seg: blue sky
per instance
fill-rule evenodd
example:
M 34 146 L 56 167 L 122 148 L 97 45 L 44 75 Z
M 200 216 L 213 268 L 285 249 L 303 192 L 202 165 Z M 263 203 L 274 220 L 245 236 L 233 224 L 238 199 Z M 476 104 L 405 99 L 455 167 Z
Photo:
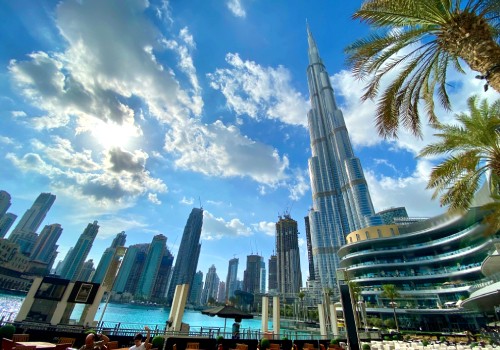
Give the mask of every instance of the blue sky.
M 60 260 L 90 221 L 98 220 L 101 227 L 89 257 L 96 263 L 117 232 L 127 232 L 127 245 L 148 242 L 159 232 L 168 237 L 167 244 L 175 256 L 190 209 L 201 204 L 205 209 L 201 254 L 198 267 L 205 274 L 213 263 L 221 280 L 226 279 L 228 259 L 240 258 L 239 276 L 243 273 L 247 254 L 259 253 L 267 260 L 274 249 L 274 225 L 279 215 L 288 210 L 299 225 L 304 282 L 308 274 L 303 219 L 312 204 L 307 163 L 310 151 L 306 115 L 309 105 L 306 75 L 307 61 L 306 19 L 331 77 L 338 103 L 342 108 L 356 154 L 361 158 L 376 211 L 405 205 L 410 216 L 431 216 L 444 212 L 424 187 L 434 160 L 414 158 L 423 145 L 432 139 L 432 130 L 424 126 L 423 141 L 402 132 L 398 140 L 383 140 L 376 135 L 373 118 L 374 101 L 359 102 L 364 83 L 353 78 L 345 64 L 344 47 L 370 30 L 350 17 L 362 1 L 232 0 L 147 1 L 143 0 L 1 1 L 0 5 L 0 119 L 0 188 L 12 194 L 11 211 L 21 217 L 41 191 L 54 193 L 58 198 L 43 224 L 60 223 L 64 230 L 59 242 Z M 452 95 L 455 111 L 466 110 L 466 97 L 482 91 L 482 83 L 471 73 L 464 76 L 450 75 L 457 83 Z M 437 109 L 444 121 L 452 115 Z

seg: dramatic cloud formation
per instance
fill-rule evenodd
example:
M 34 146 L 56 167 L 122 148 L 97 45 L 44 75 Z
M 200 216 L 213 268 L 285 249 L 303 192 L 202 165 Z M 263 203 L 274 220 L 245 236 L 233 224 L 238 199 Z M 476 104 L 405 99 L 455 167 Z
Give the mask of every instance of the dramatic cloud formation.
M 208 75 L 213 88 L 221 91 L 226 98 L 228 107 L 238 115 L 246 114 L 252 118 L 259 119 L 265 118 L 278 120 L 286 124 L 307 126 L 307 119 L 308 101 L 292 87 L 290 74 L 287 69 L 281 66 L 277 68 L 263 67 L 253 61 L 243 61 L 238 54 L 228 54 L 225 59 L 231 68 L 217 69 L 215 73 Z
M 253 234 L 251 229 L 248 227 L 237 218 L 226 221 L 222 218 L 213 216 L 213 215 L 205 209 L 204 213 L 202 234 L 201 238 L 205 240 L 219 240 L 225 236 L 249 236 Z
M 286 184 L 289 159 L 279 154 L 273 147 L 257 142 L 242 134 L 234 125 L 228 127 L 219 121 L 206 125 L 198 118 L 203 108 L 200 85 L 191 53 L 197 46 L 187 26 L 168 39 L 145 17 L 146 3 L 139 1 L 130 1 L 130 6 L 123 6 L 118 2 L 85 1 L 81 2 L 67 1 L 58 6 L 56 22 L 68 45 L 64 52 L 34 52 L 24 61 L 11 60 L 9 67 L 12 78 L 23 95 L 47 114 L 30 119 L 30 125 L 39 130 L 60 128 L 75 125 L 76 134 L 90 134 L 106 150 L 106 162 L 97 163 L 90 158 L 90 149 L 84 149 L 80 155 L 71 149 L 71 141 L 54 138 L 54 144 L 43 146 L 39 143 L 34 145 L 46 153 L 46 158 L 41 161 L 55 172 L 64 174 L 65 170 L 56 167 L 71 166 L 73 171 L 81 171 L 76 182 L 76 174 L 59 177 L 59 181 L 67 181 L 69 186 L 81 187 L 77 192 L 90 195 L 101 200 L 119 201 L 122 196 L 147 194 L 153 183 L 162 183 L 147 172 L 134 184 L 143 183 L 142 188 L 125 189 L 123 182 L 127 172 L 131 174 L 145 170 L 149 155 L 141 149 L 124 149 L 118 146 L 129 146 L 134 138 L 136 145 L 144 136 L 141 124 L 147 117 L 153 117 L 165 125 L 166 139 L 164 150 L 175 155 L 175 165 L 181 169 L 195 171 L 209 176 L 232 177 L 248 177 L 259 183 L 273 187 L 279 183 L 291 189 L 291 198 L 299 199 L 307 188 L 300 177 L 297 184 Z M 290 87 L 290 75 L 283 67 L 263 69 L 251 62 L 244 62 L 236 55 L 228 55 L 228 62 L 234 70 L 217 70 L 220 84 L 231 75 L 237 76 L 244 92 L 255 91 L 247 103 L 271 118 L 276 118 L 290 124 L 303 124 L 306 104 L 300 95 Z M 158 61 L 156 55 L 166 49 L 178 55 L 177 65 L 169 67 Z M 240 111 L 233 101 L 236 91 L 227 96 L 229 105 Z M 247 81 L 243 77 L 243 72 L 255 72 Z M 137 101 L 146 108 L 147 114 L 138 108 Z M 157 204 L 153 192 L 147 198 Z M 101 164 L 103 174 L 95 174 Z M 234 2 L 230 8 L 237 8 L 240 3 Z M 105 14 L 114 13 L 111 19 Z M 181 74 L 174 74 L 175 67 Z M 163 184 L 159 189 L 166 191 Z M 187 78 L 181 81 L 182 74 Z
M 189 120 L 182 125 L 176 125 L 167 135 L 165 143 L 165 150 L 179 155 L 175 162 L 177 167 L 196 171 L 207 175 L 224 177 L 239 176 L 247 176 L 260 183 L 273 185 L 287 177 L 285 173 L 288 167 L 288 160 L 286 156 L 281 157 L 275 149 L 264 144 L 256 142 L 241 134 L 235 126 L 226 126 L 220 120 L 207 126 Z

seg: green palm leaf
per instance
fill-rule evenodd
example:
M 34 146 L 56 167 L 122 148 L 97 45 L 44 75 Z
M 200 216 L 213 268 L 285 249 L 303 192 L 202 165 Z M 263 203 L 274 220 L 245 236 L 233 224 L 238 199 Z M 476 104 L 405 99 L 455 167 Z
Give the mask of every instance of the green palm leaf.
M 410 130 L 415 136 L 421 136 L 421 118 L 419 108 L 424 108 L 429 123 L 435 123 L 437 119 L 434 110 L 436 100 L 447 110 L 451 109 L 448 93 L 449 84 L 447 77 L 449 66 L 464 74 L 460 61 L 464 61 L 473 69 L 488 77 L 488 84 L 500 93 L 500 69 L 499 65 L 500 49 L 499 41 L 500 35 L 500 0 L 367 0 L 353 16 L 378 29 L 366 38 L 359 39 L 346 48 L 347 61 L 355 76 L 367 81 L 363 96 L 363 100 L 378 98 L 376 121 L 377 130 L 381 136 L 396 138 L 400 127 Z M 382 79 L 396 71 L 395 79 L 381 92 L 380 90 Z

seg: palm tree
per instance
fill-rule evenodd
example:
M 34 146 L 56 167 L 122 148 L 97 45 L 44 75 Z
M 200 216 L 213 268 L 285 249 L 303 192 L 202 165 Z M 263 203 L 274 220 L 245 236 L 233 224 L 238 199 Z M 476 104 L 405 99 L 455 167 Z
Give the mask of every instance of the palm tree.
M 499 200 L 500 174 L 500 98 L 491 104 L 486 100 L 478 101 L 477 95 L 468 99 L 469 113 L 462 113 L 454 115 L 461 125 L 450 125 L 438 123 L 433 127 L 439 132 L 435 136 L 439 137 L 439 141 L 428 145 L 420 152 L 419 157 L 448 154 L 447 158 L 432 170 L 427 188 L 435 188 L 433 199 L 442 193 L 440 200 L 441 205 L 449 205 L 449 211 L 464 211 L 470 207 L 476 193 L 485 177 L 485 173 L 489 175 L 489 189 L 491 197 L 496 200 L 484 207 L 492 212 L 486 219 L 490 224 L 491 231 L 495 232 L 500 229 L 500 204 Z
M 399 292 L 394 284 L 386 284 L 386 285 L 382 285 L 382 290 L 383 290 L 381 294 L 382 297 L 390 299 L 390 303 L 393 308 L 394 318 L 395 323 L 397 332 L 399 332 L 399 327 L 397 319 L 396 310 L 396 303 L 394 300 L 400 296 Z
M 359 319 L 359 311 L 360 313 L 358 302 L 361 296 L 361 288 L 358 283 L 357 283 L 353 281 L 348 281 L 348 283 L 353 300 L 355 321 L 357 326 L 360 327 L 361 325 Z
M 303 304 L 303 300 L 305 296 L 305 293 L 302 291 L 301 290 L 298 294 L 298 298 L 300 299 L 301 303 L 301 312 L 298 314 L 304 313 L 303 310 L 304 312 Z M 300 318 L 300 315 L 299 316 Z M 304 318 L 305 320 L 305 317 Z
M 378 102 L 376 120 L 377 130 L 382 137 L 396 137 L 400 124 L 417 136 L 421 136 L 421 123 L 418 107 L 420 100 L 424 100 L 429 122 L 434 123 L 438 120 L 434 112 L 434 92 L 437 92 L 440 104 L 449 111 L 451 107 L 447 91 L 447 75 L 449 65 L 462 73 L 461 59 L 473 70 L 481 73 L 478 77 L 486 79 L 485 90 L 488 85 L 500 93 L 500 1 L 495 0 L 366 0 L 360 9 L 352 16 L 380 29 L 367 38 L 359 39 L 345 49 L 348 55 L 348 60 L 356 77 L 369 79 L 363 99 L 370 99 L 377 96 L 382 77 L 395 73 L 396 77 L 383 92 Z

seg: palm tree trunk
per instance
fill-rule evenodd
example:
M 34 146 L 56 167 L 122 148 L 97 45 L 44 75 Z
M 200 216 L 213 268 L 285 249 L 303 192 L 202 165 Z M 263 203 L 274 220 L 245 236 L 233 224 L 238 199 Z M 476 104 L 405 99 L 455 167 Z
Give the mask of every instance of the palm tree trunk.
M 491 27 L 486 20 L 474 13 L 464 12 L 453 18 L 453 21 L 443 26 L 443 32 L 438 35 L 438 42 L 442 49 L 454 56 L 462 58 L 469 66 L 473 70 L 478 72 L 487 79 L 489 85 L 498 92 L 500 92 L 500 47 L 497 42 L 493 39 L 494 36 Z
M 395 323 L 397 332 L 399 333 L 399 327 L 397 318 L 396 309 L 394 302 L 393 303 L 393 310 Z

